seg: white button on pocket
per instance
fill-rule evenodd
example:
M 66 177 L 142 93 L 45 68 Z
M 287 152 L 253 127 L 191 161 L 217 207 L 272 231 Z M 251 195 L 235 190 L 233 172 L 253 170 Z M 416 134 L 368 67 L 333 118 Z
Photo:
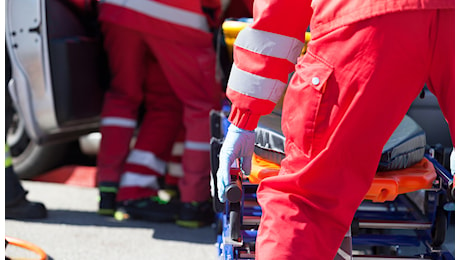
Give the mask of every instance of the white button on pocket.
M 320 79 L 317 77 L 313 77 L 311 83 L 312 81 L 312 84 L 316 86 L 320 84 Z

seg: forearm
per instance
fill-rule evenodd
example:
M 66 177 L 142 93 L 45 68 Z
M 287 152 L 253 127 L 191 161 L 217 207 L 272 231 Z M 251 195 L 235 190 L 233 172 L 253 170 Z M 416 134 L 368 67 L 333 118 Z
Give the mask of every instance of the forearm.
M 256 0 L 254 4 L 254 23 L 242 30 L 238 36 L 234 46 L 234 64 L 230 76 L 227 91 L 227 95 L 232 102 L 232 109 L 229 120 L 235 125 L 246 130 L 252 130 L 256 127 L 260 116 L 270 113 L 284 92 L 288 80 L 288 76 L 293 70 L 304 43 L 305 32 L 308 26 L 311 15 L 310 1 L 297 0 L 293 1 L 273 0 Z

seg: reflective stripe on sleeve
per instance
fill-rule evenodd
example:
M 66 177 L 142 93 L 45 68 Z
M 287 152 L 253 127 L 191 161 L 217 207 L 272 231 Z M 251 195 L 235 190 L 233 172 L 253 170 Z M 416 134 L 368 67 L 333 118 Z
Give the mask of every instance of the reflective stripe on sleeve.
M 186 141 L 185 144 L 185 149 L 201 151 L 209 151 L 210 149 L 210 143 L 206 142 L 200 142 Z
M 140 174 L 133 172 L 125 172 L 121 177 L 120 183 L 120 187 L 142 187 L 151 188 L 157 190 L 161 187 L 159 187 L 158 179 L 156 176 L 152 175 L 146 175 Z
M 246 27 L 239 33 L 236 39 L 234 44 L 239 47 L 256 53 L 264 55 L 288 60 L 292 63 L 295 64 L 299 56 L 304 45 L 304 43 L 295 38 L 273 33 L 254 29 L 250 27 Z
M 209 28 L 207 21 L 204 15 L 192 12 L 174 7 L 163 4 L 155 1 L 147 0 L 135 0 L 131 1 L 123 0 L 101 0 L 102 3 L 109 3 L 115 5 L 121 6 L 146 15 L 155 18 L 168 22 L 184 26 L 203 31 L 208 32 Z
M 125 118 L 119 117 L 103 117 L 101 121 L 101 126 L 112 126 L 130 128 L 135 128 L 136 126 L 136 120 L 132 119 Z
M 275 103 L 280 99 L 287 85 L 281 81 L 260 76 L 241 70 L 235 65 L 233 65 L 230 76 L 228 82 L 228 87 L 235 91 L 245 95 L 260 99 L 269 100 Z
M 164 175 L 166 171 L 166 162 L 159 158 L 154 154 L 150 152 L 136 149 L 135 149 L 130 152 L 130 153 L 127 159 L 127 163 L 143 166 L 148 168 L 160 174 Z

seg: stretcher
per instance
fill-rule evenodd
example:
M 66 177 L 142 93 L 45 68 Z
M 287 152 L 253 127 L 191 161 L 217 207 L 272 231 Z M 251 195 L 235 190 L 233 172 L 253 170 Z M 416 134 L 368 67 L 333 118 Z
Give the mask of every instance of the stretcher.
M 345 237 L 335 259 L 454 259 L 451 253 L 443 249 L 448 220 L 454 199 L 453 175 L 439 163 L 427 151 L 424 131 L 410 117 L 406 116 L 384 147 L 378 169 L 371 187 L 357 211 L 349 231 Z M 278 174 L 280 162 L 284 157 L 284 137 L 281 130 L 281 115 L 276 113 L 262 117 L 256 130 L 256 141 L 250 176 L 242 176 L 237 165 L 231 170 L 232 184 L 226 191 L 228 201 L 222 204 L 217 197 L 216 175 L 218 167 L 218 155 L 229 124 L 226 118 L 226 108 L 222 111 L 212 111 L 211 116 L 211 160 L 214 209 L 219 219 L 217 237 L 218 259 L 254 259 L 257 230 L 261 215 L 261 209 L 257 202 L 257 189 L 259 181 Z

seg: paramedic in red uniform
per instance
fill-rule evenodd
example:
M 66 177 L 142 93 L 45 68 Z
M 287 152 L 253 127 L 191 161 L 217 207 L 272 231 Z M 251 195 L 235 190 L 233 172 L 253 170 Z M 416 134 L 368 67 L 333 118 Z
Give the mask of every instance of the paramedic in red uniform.
M 355 212 L 369 188 L 375 174 L 383 147 L 425 84 L 436 96 L 454 138 L 454 0 L 328 0 L 291 0 L 256 0 L 254 4 L 254 23 L 240 32 L 234 45 L 234 62 L 226 92 L 232 102 L 231 125 L 222 148 L 218 174 L 219 198 L 225 200 L 223 189 L 228 183 L 228 171 L 235 158 L 242 158 L 243 170 L 249 171 L 254 144 L 254 131 L 261 116 L 270 113 L 284 92 L 289 73 L 295 70 L 285 94 L 281 128 L 286 138 L 285 151 L 287 156 L 282 162 L 279 176 L 267 178 L 260 183 L 257 196 L 262 209 L 262 216 L 256 243 L 256 259 L 333 259 L 351 223 Z M 310 24 L 311 38 L 306 55 L 297 60 L 304 42 L 304 34 Z
M 131 218 L 140 218 L 153 221 L 171 221 L 175 219 L 177 207 L 160 199 L 157 193 L 164 175 L 173 144 L 183 124 L 186 130 L 182 162 L 184 175 L 178 183 L 181 196 L 181 205 L 177 224 L 193 227 L 208 224 L 212 219 L 212 209 L 209 203 L 209 177 L 210 167 L 209 142 L 210 138 L 209 115 L 210 110 L 219 108 L 221 91 L 215 72 L 215 53 L 207 17 L 202 10 L 202 2 L 197 0 L 100 0 L 99 18 L 112 74 L 111 86 L 106 95 L 102 113 L 101 126 L 102 141 L 98 161 L 98 182 L 101 198 L 99 214 L 114 214 L 114 196 L 121 211 L 128 214 Z M 137 138 L 133 148 L 129 149 L 131 140 L 136 129 L 138 129 Z M 138 118 L 140 105 L 144 105 L 145 110 L 138 126 Z M 216 10 L 220 8 L 217 1 Z

